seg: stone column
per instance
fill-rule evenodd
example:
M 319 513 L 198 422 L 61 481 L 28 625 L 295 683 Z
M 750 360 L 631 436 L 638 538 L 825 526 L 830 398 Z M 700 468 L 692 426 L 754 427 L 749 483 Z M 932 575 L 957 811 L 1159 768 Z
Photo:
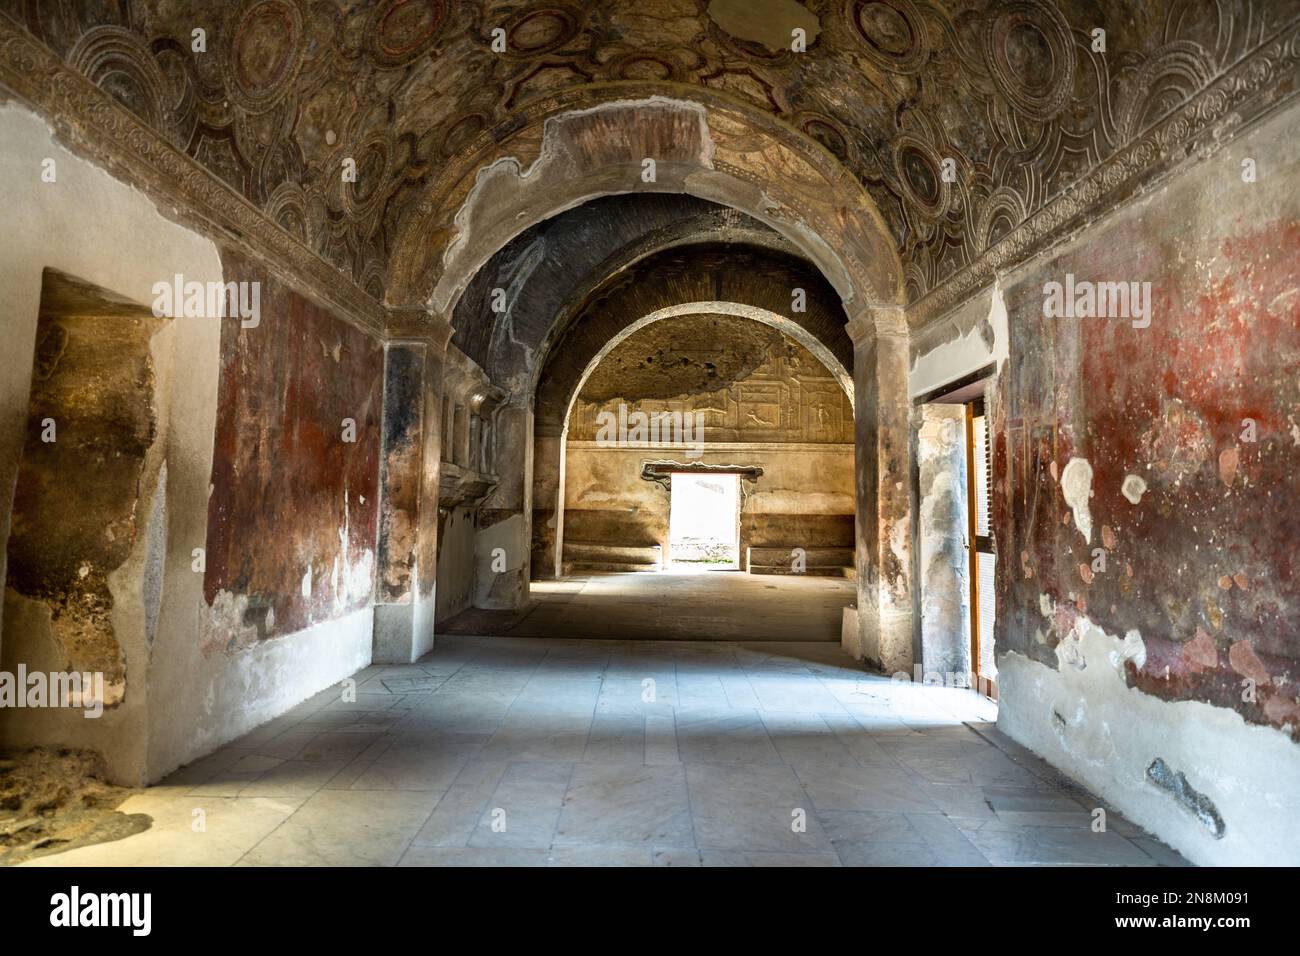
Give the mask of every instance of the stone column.
M 475 542 L 475 570 L 473 590 L 473 607 L 492 609 L 518 609 L 527 602 L 531 540 L 533 414 L 531 408 L 512 402 L 498 410 L 496 421 L 499 482 L 483 502 L 478 513 L 478 529 Z
M 908 397 L 908 329 L 902 307 L 870 307 L 852 316 L 847 329 L 854 342 L 857 610 L 856 643 L 852 632 L 845 635 L 847 651 L 890 674 L 911 671 L 914 660 L 912 617 L 912 557 L 913 499 L 911 485 L 911 409 Z
M 452 330 L 448 320 L 413 310 L 389 312 L 390 340 L 386 347 L 380 482 L 381 489 L 373 657 L 375 663 L 412 663 L 433 648 L 437 549 L 443 361 Z
M 531 576 L 536 579 L 554 579 L 560 576 L 562 570 L 565 430 L 563 425 L 539 422 L 535 424 L 534 439 L 532 543 L 532 559 Z

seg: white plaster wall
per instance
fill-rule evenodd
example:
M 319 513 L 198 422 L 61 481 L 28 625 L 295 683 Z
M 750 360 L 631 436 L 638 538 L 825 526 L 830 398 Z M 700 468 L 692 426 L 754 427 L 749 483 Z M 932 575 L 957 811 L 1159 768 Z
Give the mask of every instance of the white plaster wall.
M 215 244 L 163 218 L 144 195 L 57 145 L 48 126 L 36 115 L 11 102 L 0 107 L 0 201 L 5 213 L 5 229 L 0 231 L 0 287 L 4 292 L 3 332 L 8 359 L 0 365 L 0 484 L 5 503 L 0 512 L 0 540 L 7 541 L 13 492 L 24 441 L 43 268 L 56 268 L 146 306 L 152 301 L 152 284 L 179 271 L 200 281 L 221 280 L 221 264 Z M 192 360 L 201 385 L 205 361 L 215 366 L 215 337 L 212 355 L 194 354 Z M 42 160 L 55 159 L 56 182 L 41 182 Z M 215 377 L 209 404 L 215 406 Z
M 0 232 L 0 287 L 6 292 L 2 326 L 11 358 L 0 366 L 0 540 L 7 544 L 16 478 L 24 444 L 43 268 L 52 267 L 146 306 L 153 300 L 152 284 L 177 272 L 199 281 L 221 280 L 221 263 L 215 244 L 165 219 L 144 195 L 56 144 L 48 126 L 37 116 L 13 103 L 0 108 L 0 203 L 7 213 L 6 229 Z M 204 522 L 216 395 L 216 356 L 219 328 L 192 321 L 172 323 L 153 338 L 159 434 L 145 471 L 138 540 L 126 563 L 109 579 L 115 598 L 113 625 L 127 660 L 128 688 L 124 703 L 94 720 L 70 710 L 25 711 L 3 715 L 3 739 L 15 744 L 74 743 L 103 752 L 113 777 L 126 783 L 139 783 L 146 775 L 149 717 L 148 646 L 142 613 L 147 544 L 164 538 L 158 520 L 186 525 L 184 498 L 198 502 Z M 156 457 L 169 441 L 169 394 L 175 391 L 172 365 L 178 355 L 184 359 L 186 390 L 176 400 L 207 409 L 206 420 L 192 423 L 207 434 L 204 463 L 180 457 L 162 472 Z M 32 602 L 8 602 L 24 619 L 6 623 L 11 645 L 6 667 L 23 658 L 30 669 L 59 670 L 64 666 L 49 638 L 48 610 Z M 55 182 L 41 181 L 45 159 L 54 159 Z M 168 551 L 177 552 L 181 546 L 172 527 L 165 536 Z M 156 645 L 176 638 L 170 630 L 158 627 Z M 151 485 L 164 476 L 169 487 L 160 493 Z M 197 547 L 202 545 L 204 524 L 199 523 Z M 188 552 L 187 544 L 183 570 L 190 577 Z
M 440 528 L 436 582 L 437 586 L 436 597 L 437 621 L 444 621 L 471 606 L 475 560 L 474 554 L 476 534 L 473 509 L 466 506 L 458 506 L 449 512 Z
M 908 388 L 909 397 L 914 398 L 957 380 L 990 364 L 996 364 L 999 373 L 1008 356 L 1009 344 L 1007 313 L 1000 286 L 995 283 L 993 287 L 976 296 L 915 336 L 911 346 Z M 981 325 L 986 325 L 985 331 L 981 333 Z
M 920 618 L 921 658 L 925 674 L 968 676 L 971 670 L 969 557 L 965 545 L 969 534 L 965 448 L 965 407 L 960 405 L 926 404 L 921 409 L 917 448 L 917 466 L 919 474 L 919 500 L 916 547 Z
M 371 663 L 373 608 L 366 609 L 246 648 L 234 654 L 202 655 L 192 633 L 178 632 L 163 655 L 156 653 L 151 671 L 151 730 L 148 775 L 150 782 L 238 737 L 281 714 L 321 690 L 339 682 Z
M 207 609 L 202 593 L 202 575 L 191 570 L 192 550 L 205 544 L 219 370 L 220 323 L 209 319 L 177 319 L 154 337 L 159 427 L 154 453 L 165 452 L 165 466 L 155 468 L 141 496 L 140 533 L 133 553 L 113 577 L 115 627 L 128 659 L 128 692 L 124 704 L 91 721 L 68 709 L 0 714 L 0 738 L 22 744 L 46 742 L 89 746 L 103 752 L 113 779 L 130 785 L 152 780 L 264 722 L 370 662 L 372 613 L 370 609 L 235 653 L 204 656 L 199 649 L 200 624 Z M 0 320 L 9 358 L 0 368 L 0 544 L 7 543 L 16 477 L 24 443 L 43 268 L 52 267 L 146 306 L 152 302 L 152 284 L 180 272 L 188 280 L 221 281 L 222 269 L 217 244 L 167 219 L 148 197 L 57 144 L 46 122 L 12 102 L 0 108 L 0 207 L 6 211 L 6 228 L 0 232 L 0 287 L 6 295 Z M 40 608 L 25 601 L 22 621 L 10 622 L 32 636 L 45 627 Z M 28 668 L 57 670 L 63 665 L 34 638 Z M 56 182 L 41 182 L 42 160 L 55 159 Z M 152 609 L 145 598 L 156 595 L 161 570 L 161 603 Z M 151 644 L 146 624 L 157 613 Z M 147 677 L 141 679 L 141 661 L 147 661 Z
M 1058 670 L 1016 653 L 998 655 L 999 729 L 1091 789 L 1105 802 L 1200 865 L 1300 865 L 1300 750 L 1285 733 L 1271 727 L 1248 724 L 1237 712 L 1197 701 L 1168 702 L 1126 685 L 1122 670 L 1124 660 L 1135 648 L 1081 618 L 1078 627 L 1057 646 Z M 1146 770 L 1156 758 L 1162 758 L 1173 772 L 1180 772 L 1212 801 L 1227 825 L 1219 839 L 1166 791 L 1146 780 Z

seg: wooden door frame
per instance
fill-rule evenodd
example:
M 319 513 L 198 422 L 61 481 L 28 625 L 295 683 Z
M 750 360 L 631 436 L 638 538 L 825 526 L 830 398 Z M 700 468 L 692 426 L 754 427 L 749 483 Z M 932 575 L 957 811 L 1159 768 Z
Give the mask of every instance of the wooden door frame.
M 980 671 L 981 652 L 980 639 L 980 603 L 979 566 L 981 553 L 995 554 L 992 544 L 992 535 L 982 536 L 978 534 L 978 508 L 976 467 L 983 467 L 984 463 L 975 461 L 975 437 L 974 422 L 977 417 L 985 418 L 985 443 L 991 440 L 983 396 L 964 403 L 965 413 L 968 534 L 967 552 L 969 565 L 971 668 L 975 686 L 971 688 L 981 692 L 994 700 L 998 699 L 996 679 L 982 677 Z M 982 553 L 981 545 L 988 549 Z

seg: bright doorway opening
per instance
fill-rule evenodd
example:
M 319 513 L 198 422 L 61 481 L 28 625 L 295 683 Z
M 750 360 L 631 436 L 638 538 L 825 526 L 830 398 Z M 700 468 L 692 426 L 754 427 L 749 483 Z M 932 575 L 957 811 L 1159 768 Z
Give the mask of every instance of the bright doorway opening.
M 733 473 L 672 473 L 671 478 L 669 528 L 669 564 L 679 569 L 730 570 L 739 568 L 739 531 L 740 475 Z

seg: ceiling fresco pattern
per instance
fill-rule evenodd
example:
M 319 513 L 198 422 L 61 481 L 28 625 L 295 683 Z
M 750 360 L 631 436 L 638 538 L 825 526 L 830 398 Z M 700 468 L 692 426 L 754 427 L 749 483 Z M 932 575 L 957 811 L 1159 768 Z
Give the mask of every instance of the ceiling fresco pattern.
M 377 299 L 383 296 L 389 260 L 400 226 L 441 168 L 482 138 L 505 139 L 520 108 L 541 98 L 622 80 L 709 87 L 762 109 L 833 154 L 868 190 L 898 245 L 910 301 L 930 292 L 1170 114 L 1291 26 L 1300 14 L 1300 0 L 1167 0 L 1100 4 L 1062 0 L 952 0 L 752 0 L 743 16 L 729 0 L 605 0 L 598 4 L 448 0 L 246 0 L 237 3 L 206 0 L 0 0 L 0 9 L 35 38 Z M 778 44 L 793 24 L 806 30 L 806 52 Z M 355 182 L 338 174 L 346 159 L 355 161 Z M 203 30 L 203 52 L 195 52 L 195 30 Z

